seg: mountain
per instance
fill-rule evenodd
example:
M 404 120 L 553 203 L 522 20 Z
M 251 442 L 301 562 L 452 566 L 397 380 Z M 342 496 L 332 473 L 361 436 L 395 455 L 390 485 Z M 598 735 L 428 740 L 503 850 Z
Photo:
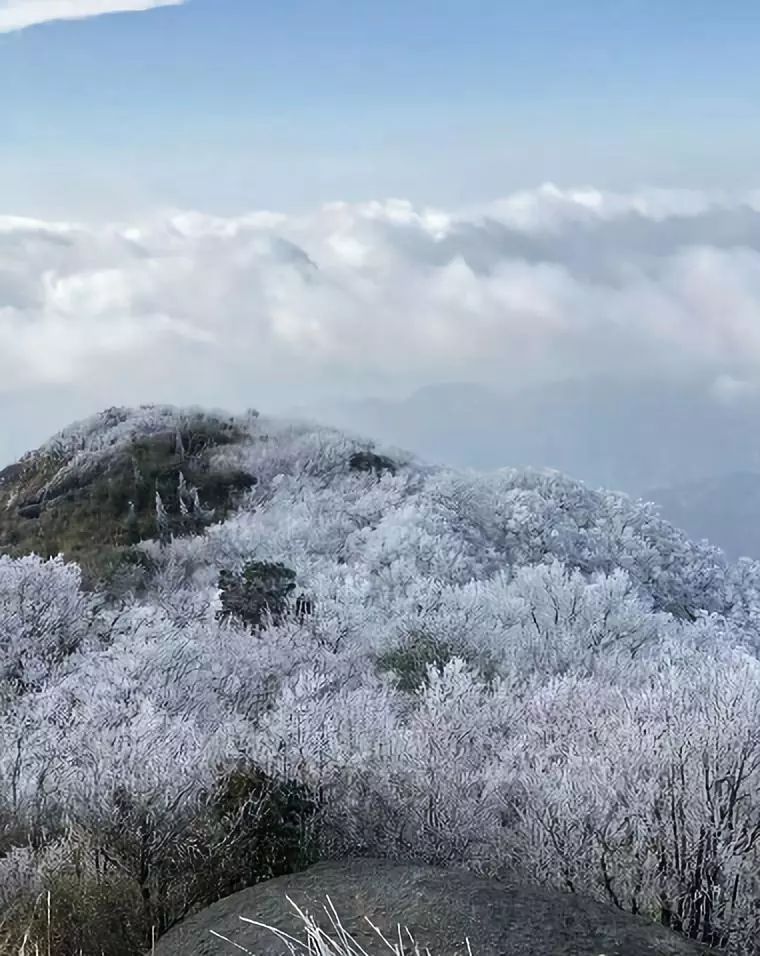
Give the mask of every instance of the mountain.
M 209 905 L 254 884 L 325 860 L 364 857 L 452 867 L 558 894 L 570 890 L 617 926 L 623 910 L 660 923 L 664 932 L 749 956 L 760 929 L 756 889 L 760 842 L 753 839 L 760 814 L 760 563 L 732 564 L 720 550 L 691 540 L 645 503 L 545 469 L 511 468 L 487 473 L 461 472 L 329 427 L 259 415 L 146 406 L 112 409 L 72 425 L 1 473 L 0 490 L 0 953 L 38 946 L 51 956 L 98 952 L 134 956 Z M 581 947 L 583 926 L 568 924 L 569 946 Z
M 62 553 L 90 572 L 97 573 L 127 546 L 156 535 L 156 495 L 162 496 L 167 529 L 176 533 L 202 529 L 206 515 L 220 519 L 229 512 L 234 494 L 251 488 L 256 479 L 238 470 L 217 466 L 211 458 L 221 448 L 241 440 L 243 433 L 234 420 L 192 409 L 179 416 L 173 408 L 150 406 L 137 411 L 113 407 L 83 426 L 65 430 L 33 453 L 0 471 L 0 551 L 13 555 L 34 552 L 48 558 Z
M 694 539 L 707 539 L 724 550 L 733 559 L 745 556 L 760 559 L 760 473 L 740 472 L 689 483 L 651 490 L 644 497 L 658 504 L 664 517 L 687 532 Z
M 619 488 L 637 496 L 654 488 L 743 471 L 760 471 L 760 448 L 756 440 L 760 411 L 760 399 L 756 394 L 743 395 L 740 401 L 720 397 L 704 383 L 695 384 L 599 379 L 556 383 L 514 391 L 453 383 L 426 387 L 399 401 L 372 399 L 315 406 L 309 413 L 324 421 L 407 448 L 427 459 L 454 466 L 489 469 L 507 466 L 550 467 L 572 475 L 595 486 Z

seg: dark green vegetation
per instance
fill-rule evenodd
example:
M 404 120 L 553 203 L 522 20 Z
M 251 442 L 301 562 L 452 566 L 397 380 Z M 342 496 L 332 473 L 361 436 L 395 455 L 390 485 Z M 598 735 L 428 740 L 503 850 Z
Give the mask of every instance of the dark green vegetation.
M 386 472 L 395 475 L 397 468 L 395 462 L 387 456 L 380 455 L 370 450 L 353 453 L 349 461 L 349 466 L 351 470 L 356 471 L 371 472 L 377 475 L 380 475 Z
M 217 448 L 239 442 L 243 436 L 233 424 L 209 417 L 188 420 L 181 429 L 168 430 L 143 436 L 83 460 L 51 450 L 35 453 L 0 472 L 0 552 L 18 556 L 35 552 L 44 557 L 60 554 L 81 564 L 90 580 L 107 576 L 124 561 L 130 547 L 145 539 L 197 533 L 210 523 L 223 520 L 234 505 L 235 496 L 256 484 L 255 477 L 238 470 L 215 465 L 212 459 Z
M 236 618 L 256 632 L 271 624 L 278 626 L 291 608 L 291 597 L 296 588 L 295 572 L 281 564 L 254 561 L 247 564 L 240 573 L 225 570 L 220 573 L 219 584 L 222 607 L 218 613 L 220 619 Z M 311 610 L 310 601 L 300 596 L 295 603 L 295 613 L 302 617 Z
M 494 670 L 485 657 L 481 660 L 462 642 L 449 642 L 441 640 L 419 629 L 410 633 L 394 647 L 377 656 L 376 663 L 380 672 L 392 672 L 396 677 L 399 689 L 409 692 L 414 692 L 424 684 L 429 684 L 428 667 L 433 665 L 440 675 L 448 662 L 457 657 L 476 667 L 487 680 L 493 677 Z
M 58 956 L 104 953 L 108 956 L 133 956 L 150 949 L 153 938 L 167 931 L 186 915 L 257 882 L 300 870 L 317 860 L 318 834 L 318 805 L 303 786 L 287 781 L 277 781 L 254 765 L 241 761 L 236 767 L 220 769 L 216 786 L 190 810 L 169 799 L 159 806 L 135 803 L 124 789 L 108 844 L 115 857 L 93 844 L 96 878 L 84 859 L 85 851 L 47 879 L 44 892 L 33 902 L 3 915 L 0 924 L 0 952 L 11 952 L 4 947 L 7 940 L 22 940 L 27 933 L 32 953 L 36 942 Z

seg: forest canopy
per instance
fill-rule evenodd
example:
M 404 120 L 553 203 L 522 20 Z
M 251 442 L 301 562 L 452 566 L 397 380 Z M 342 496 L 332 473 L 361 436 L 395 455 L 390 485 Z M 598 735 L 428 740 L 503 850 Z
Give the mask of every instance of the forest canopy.
M 49 891 L 66 926 L 58 951 L 73 954 L 93 943 L 98 914 L 108 911 L 113 954 L 131 953 L 193 909 L 241 886 L 325 855 L 356 854 L 461 866 L 491 877 L 519 872 L 525 879 L 588 895 L 663 923 L 694 939 L 752 954 L 760 933 L 760 563 L 730 563 L 718 549 L 688 540 L 648 504 L 582 485 L 558 473 L 517 470 L 480 474 L 437 468 L 338 431 L 258 416 L 207 416 L 203 442 L 182 441 L 199 410 L 148 407 L 113 410 L 69 428 L 0 476 L 0 534 L 19 523 L 20 496 L 32 475 L 40 509 L 0 560 L 0 907 L 8 915 L 0 935 L 41 926 L 40 901 Z M 32 528 L 65 518 L 69 489 L 125 476 L 124 463 L 144 457 L 155 435 L 175 436 L 169 470 L 151 478 L 155 493 L 143 502 L 133 534 L 110 536 L 111 564 L 84 573 L 71 554 L 38 554 Z M 129 496 L 113 498 L 111 530 L 132 514 Z

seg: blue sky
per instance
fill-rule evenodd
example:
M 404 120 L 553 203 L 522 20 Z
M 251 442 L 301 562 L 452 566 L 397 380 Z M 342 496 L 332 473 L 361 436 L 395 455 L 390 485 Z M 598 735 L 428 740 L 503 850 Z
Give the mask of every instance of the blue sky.
M 643 185 L 742 188 L 755 185 L 760 143 L 757 50 L 760 37 L 760 6 L 751 0 L 717 4 L 712 0 L 533 0 L 529 3 L 494 0 L 188 0 L 186 5 L 42 25 L 0 35 L 0 88 L 4 91 L 0 151 L 0 211 L 41 216 L 110 216 L 167 204 L 226 213 L 257 207 L 296 210 L 329 200 L 397 196 L 446 205 L 484 200 L 545 181 L 624 189 Z

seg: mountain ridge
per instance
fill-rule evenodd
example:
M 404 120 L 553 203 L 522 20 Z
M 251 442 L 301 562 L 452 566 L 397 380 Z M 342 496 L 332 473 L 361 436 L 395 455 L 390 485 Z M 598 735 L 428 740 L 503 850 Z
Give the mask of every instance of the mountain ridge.
M 260 415 L 230 416 L 151 406 L 109 411 L 65 430 L 3 477 L 1 522 L 20 504 L 14 482 L 32 482 L 39 523 L 51 508 L 59 531 L 72 519 L 79 534 L 120 550 L 119 574 L 83 573 L 73 554 L 35 554 L 43 526 L 0 556 L 0 904 L 11 951 L 51 933 L 38 902 L 49 898 L 58 956 L 103 950 L 114 956 L 133 956 L 188 915 L 239 889 L 319 860 L 357 855 L 448 866 L 567 890 L 657 921 L 691 940 L 721 946 L 730 936 L 747 954 L 756 928 L 753 889 L 760 848 L 743 837 L 760 811 L 760 563 L 728 561 L 718 549 L 690 540 L 646 503 L 545 470 L 507 468 L 487 474 L 441 467 L 335 429 Z M 678 855 L 672 853 L 672 829 L 658 826 L 659 806 L 675 798 L 684 808 L 675 820 Z M 713 833 L 715 806 L 723 807 L 730 824 Z M 728 881 L 738 889 L 731 905 L 718 894 Z M 233 475 L 247 476 L 244 488 L 226 482 Z M 133 501 L 138 525 L 125 524 Z
M 555 468 L 595 486 L 616 488 L 637 495 L 682 481 L 700 480 L 737 470 L 760 471 L 760 457 L 754 438 L 760 413 L 760 399 L 754 392 L 734 401 L 720 399 L 713 382 L 673 383 L 596 378 L 592 380 L 558 382 L 514 389 L 463 383 L 441 383 L 419 389 L 403 399 L 373 399 L 315 405 L 310 415 L 340 427 L 375 435 L 380 440 L 405 447 L 425 458 L 455 467 L 495 468 L 512 465 Z

